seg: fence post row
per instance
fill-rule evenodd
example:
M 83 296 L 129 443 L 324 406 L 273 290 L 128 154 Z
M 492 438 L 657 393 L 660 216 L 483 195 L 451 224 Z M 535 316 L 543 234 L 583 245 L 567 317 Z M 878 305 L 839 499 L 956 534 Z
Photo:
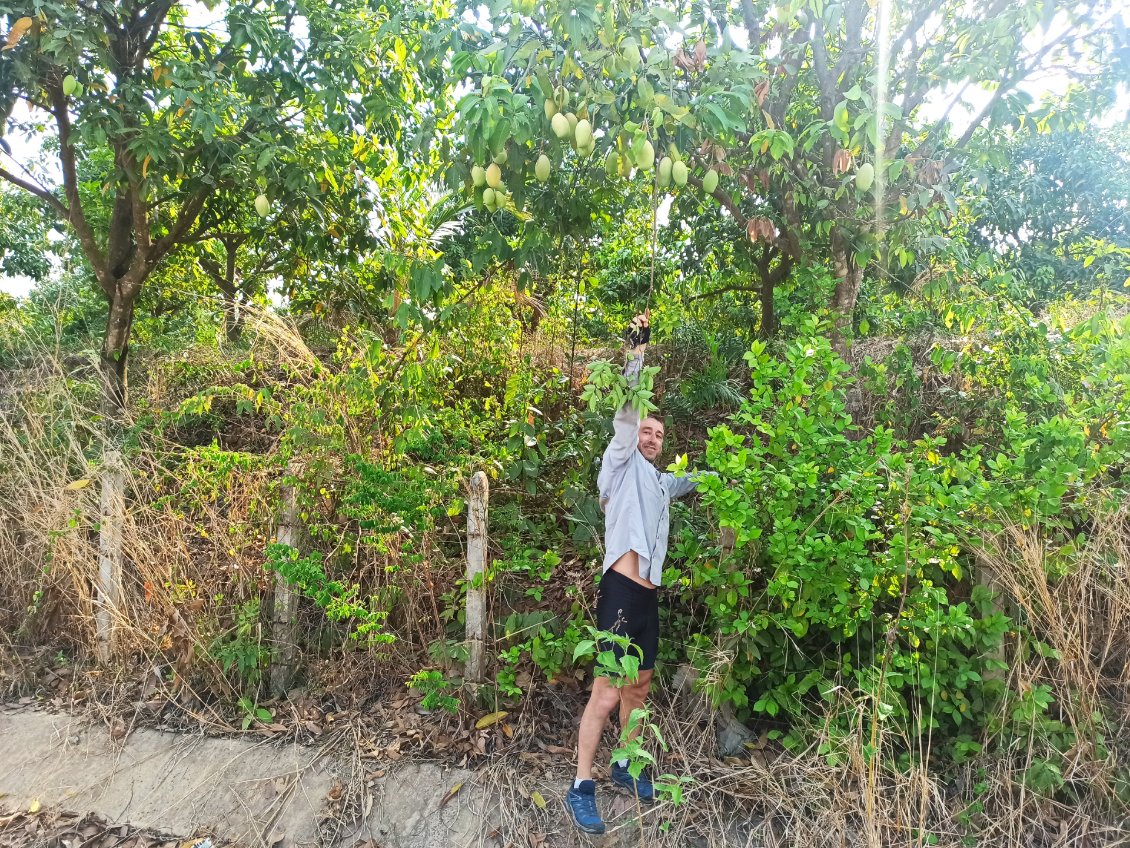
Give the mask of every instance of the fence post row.
M 467 533 L 467 561 L 466 578 L 468 584 L 465 617 L 468 657 L 465 667 L 464 677 L 467 682 L 480 683 L 484 680 L 485 663 L 486 607 L 485 586 L 481 577 L 484 573 L 487 560 L 489 482 L 486 474 L 480 470 L 471 477 Z M 476 587 L 476 575 L 480 576 Z

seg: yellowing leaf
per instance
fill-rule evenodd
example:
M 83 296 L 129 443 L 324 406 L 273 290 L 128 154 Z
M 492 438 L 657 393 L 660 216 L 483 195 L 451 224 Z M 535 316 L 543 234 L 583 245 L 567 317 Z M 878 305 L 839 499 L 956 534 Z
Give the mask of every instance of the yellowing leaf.
M 65 490 L 72 491 L 82 489 L 90 485 L 92 481 L 84 478 L 73 481 L 65 486 Z
M 147 177 L 148 168 L 151 162 L 151 156 L 147 155 L 144 160 L 142 166 L 142 173 L 143 179 Z
M 439 807 L 441 808 L 455 796 L 459 792 L 464 783 L 460 782 L 452 786 L 441 801 Z
M 484 729 L 493 725 L 508 715 L 508 711 L 498 711 L 485 715 L 476 722 L 475 728 L 479 730 Z
M 24 16 L 16 20 L 8 34 L 7 41 L 3 50 L 11 50 L 16 46 L 33 24 L 33 18 Z
M 35 798 L 30 804 L 27 811 L 31 814 L 35 814 L 40 810 L 41 806 L 40 802 L 38 798 Z
M 547 804 L 543 796 L 537 791 L 533 791 L 530 796 L 535 805 L 540 809 L 546 810 Z

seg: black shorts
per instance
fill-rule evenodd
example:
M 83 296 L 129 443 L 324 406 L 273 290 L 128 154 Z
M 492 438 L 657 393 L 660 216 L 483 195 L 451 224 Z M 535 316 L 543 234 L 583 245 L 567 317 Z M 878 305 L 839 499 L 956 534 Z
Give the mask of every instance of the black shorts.
M 623 575 L 610 569 L 604 573 L 599 586 L 596 615 L 598 629 L 627 637 L 642 651 L 641 671 L 653 669 L 657 658 L 659 635 L 658 591 L 643 586 Z M 602 645 L 601 650 L 611 647 L 619 660 L 625 653 L 620 646 L 614 643 L 610 646 Z

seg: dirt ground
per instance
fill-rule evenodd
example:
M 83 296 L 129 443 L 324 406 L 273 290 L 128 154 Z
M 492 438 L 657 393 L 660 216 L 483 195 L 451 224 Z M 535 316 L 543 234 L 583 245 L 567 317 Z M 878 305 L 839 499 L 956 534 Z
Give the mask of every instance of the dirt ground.
M 556 846 L 637 844 L 640 835 L 634 802 L 611 792 L 604 800 L 611 833 L 597 841 L 579 836 L 565 821 L 556 786 L 523 779 L 500 769 L 472 771 L 435 763 L 367 763 L 347 731 L 307 746 L 270 738 L 220 738 L 139 727 L 127 733 L 82 716 L 8 707 L 0 712 L 0 848 L 35 846 L 55 848 L 215 848 L 226 845 L 272 848 L 350 846 L 361 848 L 459 848 L 463 846 Z M 497 799 L 503 797 L 530 806 L 520 833 L 500 831 L 502 819 L 514 822 L 514 808 L 503 818 Z

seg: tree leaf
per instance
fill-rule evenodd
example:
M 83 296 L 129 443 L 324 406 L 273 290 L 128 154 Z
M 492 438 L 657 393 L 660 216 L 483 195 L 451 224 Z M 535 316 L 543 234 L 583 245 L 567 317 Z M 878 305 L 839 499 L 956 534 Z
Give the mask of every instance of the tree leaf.
M 33 24 L 33 18 L 24 16 L 18 19 L 14 24 L 8 34 L 7 41 L 5 45 L 2 49 L 6 51 L 12 49 L 16 46 Z
M 91 479 L 83 478 L 68 483 L 64 488 L 69 491 L 73 491 L 83 489 L 91 484 Z
M 538 808 L 543 810 L 547 808 L 547 803 L 539 791 L 532 791 L 530 797 L 533 802 Z

